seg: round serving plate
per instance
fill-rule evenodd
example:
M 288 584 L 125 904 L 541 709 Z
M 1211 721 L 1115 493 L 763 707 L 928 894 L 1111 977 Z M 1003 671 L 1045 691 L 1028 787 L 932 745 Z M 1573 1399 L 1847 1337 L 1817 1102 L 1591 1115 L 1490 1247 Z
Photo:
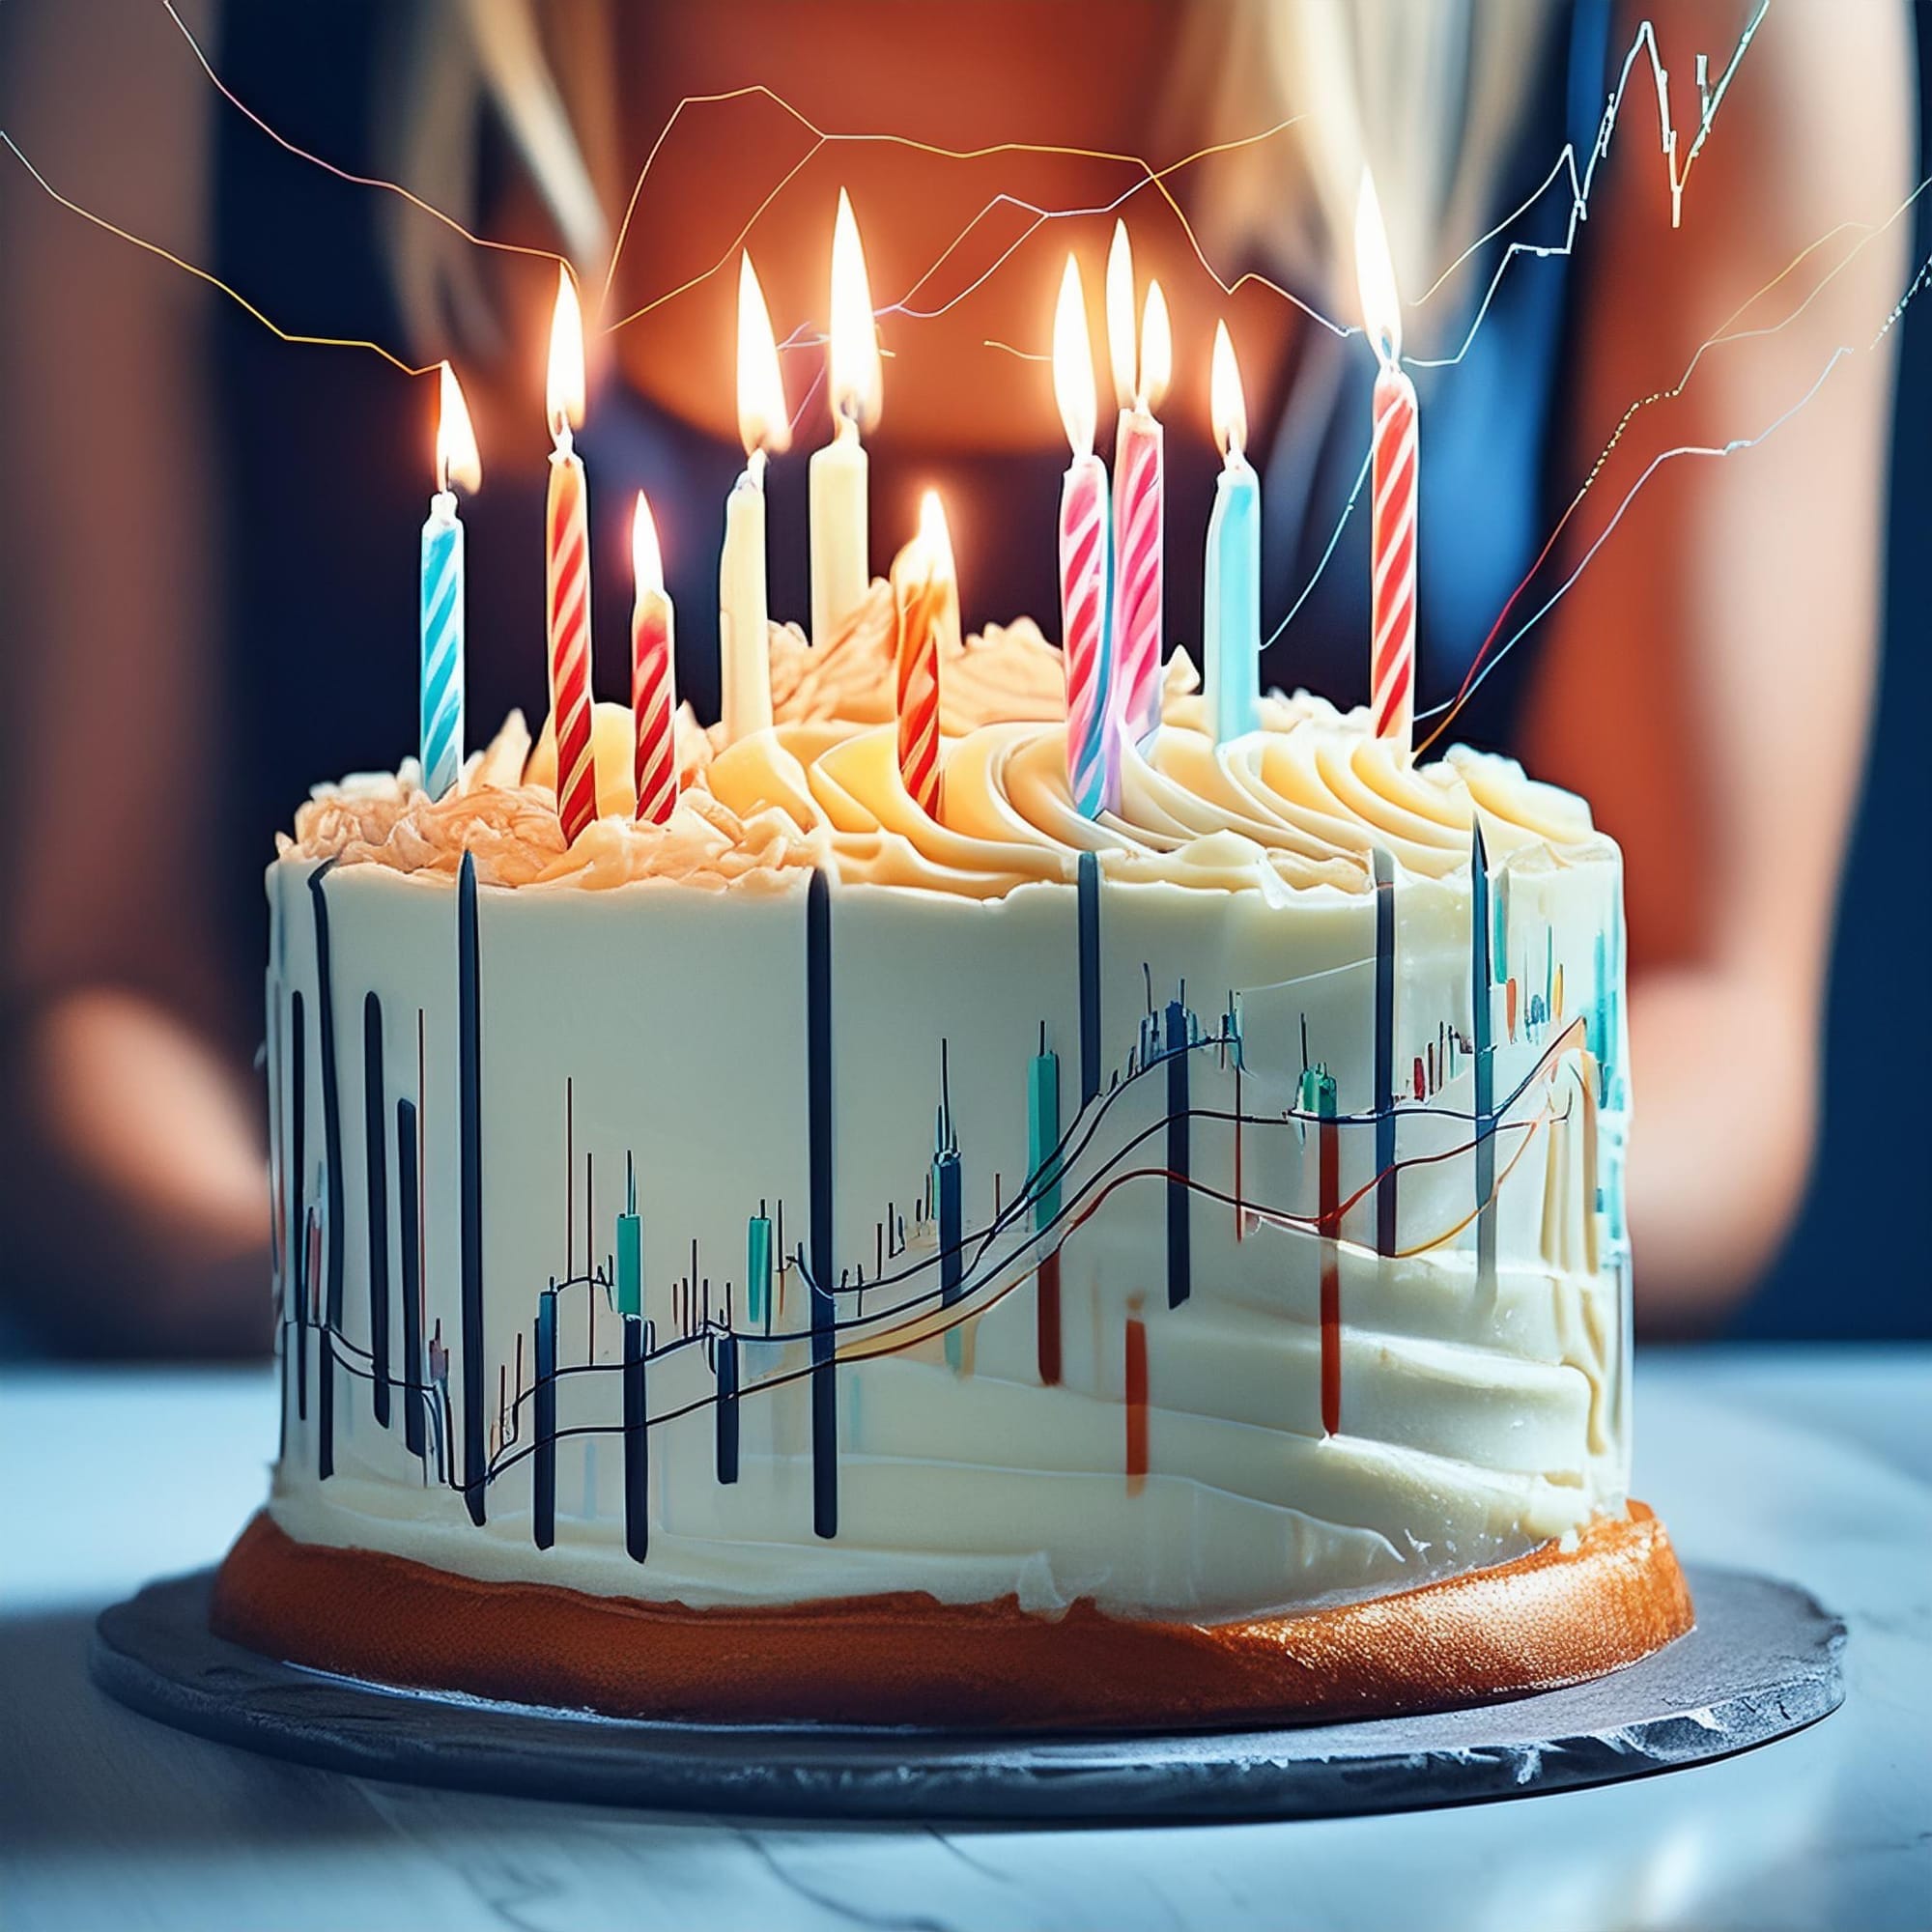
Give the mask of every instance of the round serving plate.
M 1687 1565 L 1699 1621 L 1693 1631 L 1649 1658 L 1596 1682 L 1444 1713 L 1288 1728 L 1015 1737 L 902 1727 L 713 1726 L 643 1721 L 378 1686 L 275 1662 L 213 1636 L 207 1623 L 213 1571 L 155 1583 L 99 1617 L 90 1660 L 95 1681 L 118 1700 L 166 1723 L 223 1743 L 358 1776 L 510 1794 L 639 1806 L 795 1817 L 1139 1821 L 1309 1816 L 1402 1810 L 1591 1785 L 1693 1765 L 1770 1742 L 1817 1720 L 1841 1703 L 1843 1625 L 1801 1589 L 1760 1576 Z

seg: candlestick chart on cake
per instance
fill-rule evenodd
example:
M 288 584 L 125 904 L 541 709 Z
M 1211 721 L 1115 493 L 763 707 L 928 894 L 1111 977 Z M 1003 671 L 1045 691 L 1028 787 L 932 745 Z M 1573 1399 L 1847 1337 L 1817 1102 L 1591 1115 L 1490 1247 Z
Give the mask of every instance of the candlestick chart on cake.
M 1117 1473 L 1131 1485 L 1148 1476 L 1149 1396 L 1191 1321 L 1211 1322 L 1246 1254 L 1268 1257 L 1250 1286 L 1305 1317 L 1312 1341 L 1306 1404 L 1281 1403 L 1281 1424 L 1315 1439 L 1344 1431 L 1349 1308 L 1366 1268 L 1466 1251 L 1473 1292 L 1494 1293 L 1502 1184 L 1539 1136 L 1555 1137 L 1537 1238 L 1551 1265 L 1573 1262 L 1577 1226 L 1602 1227 L 1613 1271 L 1622 1255 L 1620 924 L 1610 901 L 1581 958 L 1528 884 L 1491 867 L 1478 829 L 1471 857 L 1478 892 L 1442 1011 L 1417 1012 L 1397 966 L 1402 895 L 1392 863 L 1378 854 L 1370 951 L 1363 960 L 1202 1001 L 1142 961 L 1137 1013 L 1107 1012 L 1123 980 L 1103 927 L 1111 897 L 1091 856 L 1080 865 L 1064 937 L 1070 1000 L 1060 1013 L 1022 1016 L 1027 1048 L 1009 1064 L 956 1033 L 938 1037 L 928 1151 L 861 1155 L 893 1191 L 864 1207 L 839 1153 L 863 1135 L 831 1092 L 863 1059 L 835 1017 L 836 897 L 819 872 L 781 914 L 796 930 L 804 1022 L 790 1076 L 760 1061 L 759 1086 L 790 1085 L 804 1169 L 799 1191 L 738 1199 L 750 1183 L 724 1174 L 702 1205 L 658 1184 L 650 1151 L 666 1146 L 645 1094 L 597 1095 L 594 1066 L 565 1074 L 561 1147 L 514 1131 L 516 1168 L 560 1167 L 547 1276 L 506 1283 L 483 1179 L 505 1118 L 497 1065 L 522 1032 L 489 1002 L 497 962 L 471 864 L 463 867 L 434 1005 L 397 1016 L 374 988 L 345 1003 L 338 991 L 330 863 L 276 900 L 270 1051 L 286 1465 L 311 1461 L 317 1479 L 413 1465 L 483 1525 L 504 1515 L 548 1548 L 559 1514 L 622 1525 L 626 1551 L 646 1561 L 654 1516 L 688 1517 L 693 1506 L 649 1474 L 676 1424 L 704 1432 L 714 1484 L 782 1483 L 793 1463 L 809 1468 L 812 1531 L 838 1534 L 841 1466 L 868 1457 L 867 1407 L 889 1399 L 863 1365 L 897 1357 L 953 1384 L 980 1377 L 1116 1407 Z M 649 1065 L 659 1028 L 623 1003 L 592 1029 L 604 1056 Z M 448 1168 L 454 1140 L 459 1254 L 425 1252 L 425 1193 Z M 1079 1259 L 1091 1242 L 1130 1295 L 1097 1293 Z M 1003 1092 L 1004 1136 L 970 1129 Z M 453 1020 L 454 1067 L 422 1043 Z M 415 1064 L 390 1056 L 398 1017 Z

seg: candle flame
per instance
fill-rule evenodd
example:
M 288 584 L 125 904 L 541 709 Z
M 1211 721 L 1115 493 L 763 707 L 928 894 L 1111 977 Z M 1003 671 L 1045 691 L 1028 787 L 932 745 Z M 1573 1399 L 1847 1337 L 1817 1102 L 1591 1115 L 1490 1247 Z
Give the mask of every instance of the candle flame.
M 439 492 L 447 492 L 453 479 L 472 494 L 481 486 L 480 458 L 469 411 L 461 386 L 448 361 L 440 363 L 440 400 L 436 445 L 436 469 Z
M 863 247 L 848 195 L 841 186 L 833 239 L 828 355 L 830 399 L 835 418 L 847 415 L 866 431 L 875 426 L 881 410 L 881 371 L 868 279 Z
M 1238 456 L 1244 452 L 1247 429 L 1244 395 L 1238 366 L 1224 319 L 1217 323 L 1210 366 L 1210 410 L 1214 435 L 1224 456 Z
M 1132 408 L 1137 393 L 1135 378 L 1136 351 L 1134 305 L 1134 283 L 1131 249 L 1124 221 L 1118 218 L 1108 253 L 1105 280 L 1105 306 L 1110 361 L 1118 406 L 1123 411 Z
M 1054 321 L 1052 368 L 1055 397 L 1072 454 L 1077 458 L 1091 455 L 1094 449 L 1096 411 L 1095 385 L 1082 282 L 1076 260 L 1069 253 L 1058 298 Z
M 1402 340 L 1401 306 L 1386 232 L 1371 172 L 1365 166 L 1358 204 L 1355 238 L 1356 266 L 1363 325 L 1379 362 L 1385 367 L 1394 367 L 1400 355 Z
M 917 541 L 923 554 L 923 558 L 933 577 L 950 581 L 955 574 L 950 531 L 942 501 L 936 490 L 927 488 L 922 495 Z
M 748 458 L 760 450 L 779 452 L 789 446 L 790 427 L 775 337 L 761 286 L 748 253 L 741 254 L 738 316 L 737 371 L 737 408 L 740 436 Z
M 640 490 L 637 497 L 632 527 L 632 551 L 635 589 L 640 597 L 646 593 L 664 593 L 664 581 L 661 550 L 653 517 L 645 494 Z
M 547 415 L 554 439 L 557 439 L 582 421 L 585 389 L 583 330 L 577 290 L 569 270 L 559 264 L 558 283 L 550 340 L 546 391 Z
M 1142 321 L 1139 380 L 1136 406 L 1150 412 L 1156 409 L 1167 391 L 1172 374 L 1172 342 L 1167 303 L 1157 279 L 1149 285 Z

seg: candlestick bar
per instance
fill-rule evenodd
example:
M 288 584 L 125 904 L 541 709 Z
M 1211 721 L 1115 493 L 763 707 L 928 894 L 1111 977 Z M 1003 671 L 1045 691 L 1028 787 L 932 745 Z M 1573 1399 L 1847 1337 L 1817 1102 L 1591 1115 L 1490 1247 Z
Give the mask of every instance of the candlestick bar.
M 484 1302 L 481 1198 L 481 1061 L 480 948 L 476 877 L 473 856 L 466 851 L 459 869 L 458 892 L 459 1222 L 464 1445 L 462 1481 L 471 1521 L 480 1527 L 486 1517 Z
M 1101 1079 L 1100 885 L 1097 854 L 1083 850 L 1077 858 L 1076 886 L 1082 1098 L 1083 1107 L 1098 1096 Z
M 1396 969 L 1396 917 L 1394 859 L 1387 849 L 1378 845 L 1372 849 L 1372 876 L 1376 898 L 1375 1115 L 1376 1126 L 1376 1243 L 1378 1254 L 1393 1257 L 1398 1245 L 1398 1174 L 1396 1162 L 1397 1118 L 1394 1109 L 1394 1050 Z
M 1325 1435 L 1338 1435 L 1341 1427 L 1340 1273 L 1338 1239 L 1339 1176 L 1339 1132 L 1337 1121 L 1337 1084 L 1325 1065 L 1317 1065 L 1303 1071 L 1300 1111 L 1317 1118 L 1318 1214 L 1317 1228 L 1321 1249 L 1319 1310 L 1321 1334 L 1320 1397 L 1321 1426 Z
M 1029 1187 L 1034 1199 L 1033 1218 L 1036 1231 L 1046 1237 L 1059 1216 L 1063 1200 L 1058 1147 L 1061 1133 L 1058 1055 L 1043 1047 L 1031 1063 L 1029 1081 Z M 1043 1385 L 1054 1386 L 1061 1381 L 1063 1362 L 1060 1256 L 1057 1242 L 1041 1258 L 1037 1276 L 1037 1352 L 1039 1377 Z
M 307 1105 L 306 1079 L 307 1038 L 303 994 L 298 989 L 291 993 L 291 1116 L 290 1138 L 293 1303 L 297 1412 L 298 1421 L 307 1420 L 307 1314 L 309 1291 L 306 1231 L 307 1211 L 305 1151 Z
M 386 1165 L 386 1105 L 384 1083 L 382 1003 L 377 992 L 366 992 L 363 1012 L 364 1075 L 364 1149 L 366 1194 L 366 1223 L 373 1413 L 378 1424 L 386 1429 L 391 1423 L 390 1302 Z
M 1169 1002 L 1166 1012 L 1167 1109 L 1167 1249 L 1168 1303 L 1171 1308 L 1181 1306 L 1191 1295 L 1190 1052 L 1191 1038 L 1187 1010 L 1179 1000 Z
M 773 1231 L 771 1219 L 762 1213 L 749 1217 L 747 1232 L 747 1320 L 753 1326 L 761 1325 L 769 1334 L 772 1321 L 772 1275 Z
M 739 1345 L 735 1336 L 727 1333 L 714 1338 L 715 1417 L 715 1459 L 716 1480 L 722 1485 L 735 1484 L 739 1480 L 740 1447 Z
M 547 1548 L 554 1547 L 556 1470 L 556 1421 L 557 1321 L 556 1292 L 554 1286 L 538 1298 L 534 1357 L 534 1424 L 532 1535 L 536 1548 Z
M 808 890 L 806 944 L 808 1133 L 810 1210 L 810 1285 L 811 1432 L 814 1533 L 825 1539 L 837 1535 L 838 1510 L 838 1480 L 837 1305 L 830 1287 L 835 1264 L 832 1122 L 832 943 L 829 882 L 823 870 L 814 869 Z
M 405 1401 L 404 1411 L 405 1444 L 410 1453 L 420 1458 L 426 1454 L 422 1288 L 420 1264 L 421 1215 L 416 1106 L 406 1097 L 396 1102 L 397 1184 L 399 1211 Z
M 646 1362 L 648 1348 L 647 1325 L 640 1316 L 625 1316 L 622 1320 L 622 1383 L 625 1545 L 627 1553 L 635 1562 L 643 1563 L 648 1555 L 648 1468 L 649 1461 Z
M 1493 1289 L 1496 1269 L 1495 1170 L 1490 904 L 1491 889 L 1486 847 L 1478 812 L 1473 827 L 1470 863 L 1471 882 L 1471 952 L 1470 975 L 1474 1098 L 1474 1150 L 1478 1286 L 1484 1289 Z
M 332 991 L 332 964 L 326 880 L 335 862 L 331 858 L 319 865 L 309 877 L 317 953 L 317 1009 L 325 1152 L 325 1224 L 322 1231 L 326 1272 L 319 1354 L 318 1419 L 318 1476 L 326 1480 L 333 1474 L 335 1411 L 334 1339 L 341 1329 L 345 1258 L 341 1241 L 346 1219 L 340 1118 L 340 1095 Z

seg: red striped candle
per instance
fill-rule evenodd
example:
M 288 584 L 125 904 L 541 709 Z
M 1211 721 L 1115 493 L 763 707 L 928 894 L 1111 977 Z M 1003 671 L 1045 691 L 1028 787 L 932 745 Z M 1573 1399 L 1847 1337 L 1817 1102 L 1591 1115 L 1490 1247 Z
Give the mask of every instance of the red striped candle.
M 674 724 L 676 707 L 672 606 L 664 586 L 660 548 L 647 498 L 639 492 L 633 525 L 635 597 L 632 632 L 632 696 L 636 737 L 634 770 L 638 822 L 668 824 L 677 803 L 679 785 Z
M 1419 455 L 1416 391 L 1400 365 L 1401 309 L 1387 240 L 1371 177 L 1365 169 L 1358 206 L 1355 250 L 1364 326 L 1381 369 L 1374 392 L 1371 536 L 1372 559 L 1372 722 L 1376 735 L 1391 742 L 1403 759 L 1409 757 L 1412 740 L 1416 641 L 1416 576 Z
M 547 384 L 547 412 L 554 442 L 547 503 L 547 599 L 550 690 L 556 753 L 558 813 L 567 842 L 574 842 L 596 817 L 597 796 L 591 711 L 591 644 L 586 486 L 583 466 L 572 448 L 572 425 L 582 421 L 584 394 L 582 325 L 576 291 L 568 270 L 560 267 L 550 346 Z
M 1372 481 L 1372 711 L 1375 735 L 1390 740 L 1406 758 L 1412 739 L 1416 625 L 1416 503 L 1418 466 L 1417 401 L 1413 384 L 1400 367 L 1385 365 L 1376 384 Z
M 928 491 L 923 500 L 920 534 L 895 558 L 891 575 L 896 625 L 897 759 L 904 789 L 929 817 L 939 818 L 942 789 L 939 754 L 939 633 L 951 587 L 951 574 L 945 563 L 952 554 L 941 505 L 935 493 Z

